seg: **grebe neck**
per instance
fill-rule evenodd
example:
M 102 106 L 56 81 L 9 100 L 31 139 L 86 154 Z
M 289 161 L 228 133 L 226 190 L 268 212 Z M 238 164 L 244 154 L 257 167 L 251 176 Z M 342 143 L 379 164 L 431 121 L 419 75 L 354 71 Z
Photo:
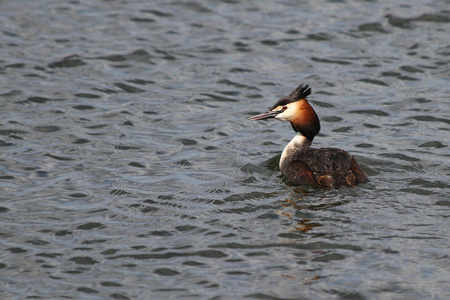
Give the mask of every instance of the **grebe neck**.
M 309 148 L 312 142 L 312 141 L 307 138 L 301 134 L 299 133 L 293 137 L 291 141 L 287 144 L 282 153 L 279 164 L 281 170 L 283 164 L 287 161 L 287 159 L 293 155 L 296 152 L 300 150 Z

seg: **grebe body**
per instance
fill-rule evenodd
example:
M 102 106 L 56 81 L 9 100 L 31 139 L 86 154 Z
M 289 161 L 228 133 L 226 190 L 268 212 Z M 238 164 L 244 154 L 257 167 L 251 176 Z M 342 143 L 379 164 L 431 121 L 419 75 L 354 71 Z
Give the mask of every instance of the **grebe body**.
M 314 148 L 310 147 L 313 140 L 320 130 L 320 122 L 318 117 L 314 110 L 308 102 L 307 96 L 312 92 L 308 85 L 300 85 L 290 94 L 280 99 L 268 112 L 250 117 L 249 120 L 260 120 L 269 118 L 273 118 L 284 121 L 289 121 L 293 129 L 297 133 L 284 149 L 281 156 L 279 165 L 281 171 L 288 181 L 295 185 L 331 186 L 330 187 L 345 185 L 348 186 L 353 186 L 359 183 L 366 183 L 368 179 L 364 171 L 355 159 L 347 152 L 341 149 L 335 148 Z

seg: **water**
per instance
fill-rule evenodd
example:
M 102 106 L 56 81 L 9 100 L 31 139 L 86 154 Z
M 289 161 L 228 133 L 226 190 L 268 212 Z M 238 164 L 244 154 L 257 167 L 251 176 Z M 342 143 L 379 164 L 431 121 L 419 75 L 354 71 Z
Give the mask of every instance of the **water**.
M 450 193 L 449 24 L 449 1 L 150 1 L 41 1 L 0 1 L 0 198 L 0 293 L 1 299 L 450 299 L 449 220 Z M 290 92 L 301 82 L 310 84 L 313 90 L 311 101 L 322 119 L 322 132 L 314 141 L 316 147 L 336 146 L 352 152 L 367 172 L 371 182 L 354 188 L 325 189 L 287 186 L 277 166 L 280 153 L 293 134 L 288 124 L 274 121 L 250 122 L 246 118 L 269 108 L 276 100 Z

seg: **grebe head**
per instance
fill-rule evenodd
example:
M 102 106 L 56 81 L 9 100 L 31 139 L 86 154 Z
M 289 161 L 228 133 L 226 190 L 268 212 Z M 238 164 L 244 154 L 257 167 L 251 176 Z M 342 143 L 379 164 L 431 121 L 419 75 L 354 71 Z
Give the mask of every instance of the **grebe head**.
M 303 86 L 301 83 L 293 92 L 277 101 L 268 112 L 250 117 L 249 120 L 260 120 L 270 118 L 275 118 L 282 121 L 289 121 L 295 131 L 307 138 L 311 142 L 320 130 L 320 122 L 318 117 L 314 110 L 308 102 L 307 97 L 312 92 L 308 85 Z

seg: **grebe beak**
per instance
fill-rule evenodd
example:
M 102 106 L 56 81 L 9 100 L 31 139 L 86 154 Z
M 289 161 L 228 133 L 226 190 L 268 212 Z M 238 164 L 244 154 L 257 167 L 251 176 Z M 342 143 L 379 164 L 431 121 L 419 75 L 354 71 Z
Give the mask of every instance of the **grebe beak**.
M 274 111 L 269 111 L 266 113 L 264 113 L 249 117 L 248 119 L 251 120 L 260 120 L 270 118 L 274 118 L 280 113 L 284 111 L 283 108 L 282 110 Z

